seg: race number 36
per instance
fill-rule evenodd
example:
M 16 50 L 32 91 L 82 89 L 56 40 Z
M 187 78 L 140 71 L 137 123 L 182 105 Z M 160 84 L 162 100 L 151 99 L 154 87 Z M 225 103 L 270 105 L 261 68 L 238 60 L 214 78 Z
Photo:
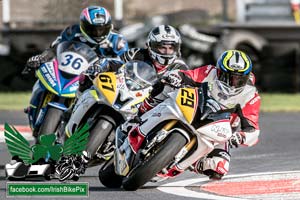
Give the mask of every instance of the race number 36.
M 62 61 L 61 64 L 62 66 L 66 66 L 71 65 L 72 68 L 76 70 L 80 68 L 83 62 L 84 62 L 82 58 L 78 57 L 75 56 L 75 57 L 71 54 L 65 54 L 63 59 L 63 63 Z
M 182 105 L 194 108 L 194 103 L 195 105 L 194 98 L 194 93 L 187 91 L 189 90 L 181 89 L 181 103 Z

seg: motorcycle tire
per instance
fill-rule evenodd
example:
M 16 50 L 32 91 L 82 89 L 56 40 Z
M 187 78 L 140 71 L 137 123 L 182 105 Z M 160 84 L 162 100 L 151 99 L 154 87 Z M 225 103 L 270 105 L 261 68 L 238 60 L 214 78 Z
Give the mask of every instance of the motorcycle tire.
M 122 184 L 123 177 L 116 174 L 115 171 L 114 162 L 112 157 L 107 163 L 103 165 L 103 166 L 99 171 L 99 179 L 102 184 L 108 188 L 119 188 L 123 185 Z
M 92 159 L 94 157 L 97 151 L 102 145 L 105 141 L 108 136 L 109 136 L 116 126 L 114 121 L 111 117 L 107 116 L 104 116 L 99 118 L 98 122 L 96 122 L 95 126 L 88 132 L 90 132 L 88 141 L 87 146 L 87 150 L 90 154 Z
M 62 116 L 64 111 L 59 109 L 50 107 L 47 111 L 43 122 L 40 127 L 39 131 L 38 136 L 43 135 L 47 135 L 55 133 L 56 130 L 61 120 L 61 116 Z
M 183 148 L 186 143 L 186 138 L 178 132 L 174 131 L 166 140 L 165 143 L 160 146 L 155 152 L 132 171 L 129 176 L 124 178 L 122 184 L 124 189 L 130 191 L 134 191 L 138 189 L 146 183 L 171 162 L 179 151 Z

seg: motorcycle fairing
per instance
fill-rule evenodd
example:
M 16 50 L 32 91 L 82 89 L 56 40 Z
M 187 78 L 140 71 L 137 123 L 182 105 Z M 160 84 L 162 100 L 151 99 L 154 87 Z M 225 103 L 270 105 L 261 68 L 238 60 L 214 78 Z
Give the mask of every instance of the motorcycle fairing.
M 73 109 L 71 117 L 68 122 L 66 126 L 65 130 L 67 137 L 70 137 L 75 130 L 77 129 L 85 115 L 97 102 L 98 101 L 104 100 L 102 96 L 98 96 L 96 91 L 94 89 L 90 89 L 85 91 L 84 91 L 82 95 L 78 99 Z
M 74 98 L 76 93 L 77 87 L 78 89 L 79 83 L 78 84 L 79 77 L 77 76 L 73 77 L 68 79 L 68 78 L 63 77 L 62 73 L 58 70 L 58 63 L 57 59 L 54 59 L 50 62 L 48 62 L 41 65 L 41 67 L 37 70 L 36 74 L 38 78 L 46 89 L 55 94 L 59 96 L 70 98 Z
M 177 94 L 176 101 L 177 106 L 178 106 L 186 120 L 190 123 L 192 122 L 197 111 L 198 103 L 198 94 L 196 89 L 190 88 L 180 88 Z
M 117 85 L 116 74 L 113 72 L 104 72 L 106 73 L 101 73 L 95 78 L 93 82 L 94 84 L 98 89 L 105 97 L 110 104 L 111 105 L 112 105 L 116 97 L 117 93 Z
M 231 137 L 232 133 L 232 132 L 229 119 L 222 119 L 205 125 L 197 129 L 197 131 L 201 133 L 206 136 L 207 136 L 207 139 L 210 140 L 217 142 L 225 142 Z
M 27 116 L 28 116 L 30 126 L 33 131 L 35 128 L 35 122 L 37 113 L 37 109 L 39 105 L 40 100 L 44 93 L 46 89 L 41 83 L 39 80 L 37 80 L 34 85 L 33 88 L 32 96 L 31 98 Z

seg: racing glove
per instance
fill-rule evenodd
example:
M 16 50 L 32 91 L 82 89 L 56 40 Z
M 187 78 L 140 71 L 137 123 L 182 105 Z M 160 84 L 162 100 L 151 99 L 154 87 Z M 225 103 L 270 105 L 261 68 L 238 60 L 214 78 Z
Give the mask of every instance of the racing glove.
M 239 146 L 239 145 L 243 144 L 245 140 L 245 136 L 241 133 L 243 132 L 234 132 L 228 141 L 229 147 L 231 148 L 235 148 L 233 147 L 238 148 Z
M 221 110 L 221 108 L 218 102 L 217 102 L 213 99 L 207 99 L 206 102 L 203 115 L 202 114 L 201 120 L 205 119 L 210 113 L 213 113 L 217 112 Z
M 166 74 L 166 76 L 162 78 L 166 81 L 166 83 L 172 87 L 177 88 L 181 87 L 182 83 L 182 79 L 178 72 L 180 71 L 178 70 L 173 70 Z
M 44 62 L 46 62 L 42 54 L 38 54 L 40 55 L 33 56 L 30 58 L 28 60 L 26 64 L 26 67 L 30 69 L 36 69 Z
M 106 72 L 110 70 L 109 63 L 107 59 L 100 59 L 95 62 L 86 70 L 86 74 L 95 76 L 99 73 Z
M 28 74 L 26 73 L 33 71 L 31 70 L 35 70 L 39 68 L 41 64 L 48 62 L 50 60 L 55 56 L 54 49 L 50 48 L 51 49 L 47 49 L 41 54 L 39 54 L 35 56 L 30 57 L 26 63 L 25 69 L 23 70 L 22 74 Z

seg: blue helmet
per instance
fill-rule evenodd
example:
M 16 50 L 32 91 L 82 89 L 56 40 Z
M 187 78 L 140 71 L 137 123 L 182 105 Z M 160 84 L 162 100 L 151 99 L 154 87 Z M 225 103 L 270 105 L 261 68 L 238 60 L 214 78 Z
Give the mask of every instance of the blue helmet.
M 235 94 L 240 92 L 247 83 L 249 79 L 252 68 L 252 63 L 250 59 L 244 52 L 237 50 L 227 50 L 218 58 L 217 63 L 217 67 L 218 69 L 217 74 L 217 78 L 223 87 L 231 90 L 231 94 Z
M 104 8 L 99 6 L 91 6 L 86 8 L 81 12 L 80 19 L 80 28 L 81 32 L 83 35 L 87 40 L 88 41 L 92 43 L 99 43 L 104 40 L 108 37 L 112 28 L 113 27 L 110 13 Z

